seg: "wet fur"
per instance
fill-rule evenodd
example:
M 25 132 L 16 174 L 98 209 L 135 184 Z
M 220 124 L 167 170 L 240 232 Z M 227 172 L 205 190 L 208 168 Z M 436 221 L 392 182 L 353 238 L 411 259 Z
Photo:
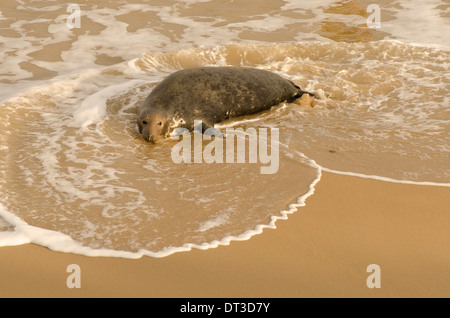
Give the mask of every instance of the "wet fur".
M 237 67 L 204 67 L 200 68 L 190 68 L 178 71 L 170 75 L 157 86 L 153 90 L 142 105 L 138 122 L 139 126 L 150 113 L 162 114 L 170 122 L 182 120 L 185 122 L 178 126 L 192 131 L 194 127 L 194 120 L 202 120 L 204 124 L 204 129 L 231 118 L 259 113 L 283 102 L 291 102 L 299 98 L 306 93 L 314 96 L 313 94 L 304 91 L 292 82 L 274 73 L 258 69 Z M 161 132 L 165 136 L 170 132 Z

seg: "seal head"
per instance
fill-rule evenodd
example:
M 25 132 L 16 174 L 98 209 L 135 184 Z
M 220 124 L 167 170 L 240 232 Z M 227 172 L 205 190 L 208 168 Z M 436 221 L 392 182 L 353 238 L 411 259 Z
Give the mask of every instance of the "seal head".
M 165 111 L 160 109 L 151 109 L 147 108 L 142 111 L 139 116 L 137 122 L 139 132 L 144 140 L 152 142 L 155 142 L 163 136 L 165 136 L 169 131 L 169 122 Z

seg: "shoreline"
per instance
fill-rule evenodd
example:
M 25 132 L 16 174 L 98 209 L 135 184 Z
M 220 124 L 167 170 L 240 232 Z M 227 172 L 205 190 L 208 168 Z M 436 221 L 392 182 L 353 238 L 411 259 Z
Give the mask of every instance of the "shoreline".
M 275 229 L 268 229 L 246 241 L 232 241 L 230 245 L 204 250 L 195 249 L 160 258 L 143 257 L 139 259 L 93 257 L 57 252 L 32 244 L 0 248 L 0 297 L 249 297 L 450 297 L 450 249 L 447 244 L 450 233 L 450 217 L 447 210 L 450 205 L 450 190 L 446 187 L 400 184 L 322 172 L 321 180 L 315 187 L 315 194 L 306 199 L 306 207 L 301 207 L 286 220 L 277 220 Z M 79 264 L 81 272 L 81 289 L 70 289 L 65 285 L 69 274 L 65 271 L 70 264 Z M 381 289 L 369 289 L 366 285 L 369 264 L 378 264 L 381 269 Z

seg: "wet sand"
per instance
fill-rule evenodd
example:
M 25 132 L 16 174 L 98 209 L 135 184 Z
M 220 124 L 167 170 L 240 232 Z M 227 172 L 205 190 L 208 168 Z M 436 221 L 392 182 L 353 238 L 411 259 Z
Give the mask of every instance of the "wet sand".
M 450 235 L 450 219 L 449 215 L 450 197 L 449 188 L 398 184 L 324 173 L 314 195 L 307 200 L 307 206 L 290 216 L 287 221 L 278 221 L 276 230 L 267 230 L 247 241 L 233 242 L 228 246 L 203 251 L 199 250 L 179 253 L 160 259 L 146 257 L 136 260 L 108 258 L 94 258 L 56 252 L 30 244 L 21 246 L 0 248 L 0 297 L 367 297 L 450 297 L 450 248 L 448 242 Z M 366 285 L 367 274 L 366 269 L 369 264 L 378 264 L 381 269 L 381 289 L 369 289 Z M 81 269 L 81 289 L 69 289 L 66 285 L 68 264 L 78 264 Z

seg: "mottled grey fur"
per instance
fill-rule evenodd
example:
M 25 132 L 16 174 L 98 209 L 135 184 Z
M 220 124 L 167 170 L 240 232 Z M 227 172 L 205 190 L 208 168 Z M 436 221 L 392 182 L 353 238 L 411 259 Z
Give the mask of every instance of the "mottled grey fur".
M 276 74 L 268 71 L 253 68 L 235 67 L 202 67 L 184 69 L 176 72 L 167 77 L 152 91 L 143 104 L 141 108 L 138 121 L 139 131 L 146 140 L 154 141 L 162 136 L 166 136 L 176 127 L 182 127 L 193 131 L 194 125 L 194 120 L 203 120 L 203 130 L 227 119 L 257 113 L 268 109 L 283 102 L 291 102 L 300 97 L 305 93 L 312 94 L 301 90 L 298 86 Z M 150 127 L 149 121 L 155 114 L 166 119 L 166 122 L 156 121 L 160 128 Z

